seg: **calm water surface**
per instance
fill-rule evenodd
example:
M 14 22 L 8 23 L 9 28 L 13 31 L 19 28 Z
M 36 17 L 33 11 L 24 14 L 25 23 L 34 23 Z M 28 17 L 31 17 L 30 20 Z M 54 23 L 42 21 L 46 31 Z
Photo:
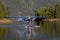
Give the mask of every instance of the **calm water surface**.
M 9 24 L 7 25 L 7 24 L 0 24 L 0 27 L 3 27 L 4 28 L 4 27 L 7 28 L 8 26 L 9 30 L 8 30 L 8 33 L 6 38 L 6 40 L 59 40 L 60 38 L 59 35 L 60 33 L 59 33 L 59 29 L 57 30 L 57 28 L 59 28 L 60 25 L 59 24 L 60 24 L 60 22 L 42 22 L 40 23 L 40 27 L 36 28 L 35 27 L 29 27 L 29 25 L 25 23 L 16 23 L 16 22 L 13 23 L 12 24 Z M 26 25 L 28 25 L 28 28 L 25 28 Z M 58 27 L 56 28 L 56 27 Z

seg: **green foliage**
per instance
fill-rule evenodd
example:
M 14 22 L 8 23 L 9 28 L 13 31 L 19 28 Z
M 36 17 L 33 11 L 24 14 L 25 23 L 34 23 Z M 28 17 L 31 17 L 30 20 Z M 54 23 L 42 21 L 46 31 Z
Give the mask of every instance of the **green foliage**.
M 4 19 L 4 16 L 8 16 L 9 14 L 8 8 L 4 5 L 2 1 L 0 1 L 0 19 Z
M 57 3 L 55 6 L 55 12 L 56 18 L 60 18 L 60 3 Z
M 36 15 L 38 14 L 39 16 L 43 16 L 44 14 L 44 8 L 42 8 L 40 9 L 35 11 Z
M 41 16 L 48 16 L 50 18 L 54 17 L 52 16 L 53 12 L 54 11 L 52 7 L 48 5 L 49 6 L 47 6 L 35 11 L 35 14 L 39 14 Z
M 43 7 L 35 11 L 35 15 L 38 14 L 41 16 L 48 16 L 50 18 L 60 18 L 60 3 L 58 3 L 53 7 L 49 5 L 48 5 L 45 7 Z
M 53 7 L 49 5 L 48 5 L 45 7 L 43 7 L 37 10 L 35 10 L 35 15 L 38 16 L 47 16 L 49 18 L 60 18 L 60 3 L 58 3 Z M 37 21 L 37 25 L 38 23 L 40 21 Z
M 45 14 L 43 15 L 50 17 L 48 18 L 53 18 L 53 13 L 54 11 L 52 7 L 48 5 L 49 6 L 46 6 L 44 10 L 45 12 Z

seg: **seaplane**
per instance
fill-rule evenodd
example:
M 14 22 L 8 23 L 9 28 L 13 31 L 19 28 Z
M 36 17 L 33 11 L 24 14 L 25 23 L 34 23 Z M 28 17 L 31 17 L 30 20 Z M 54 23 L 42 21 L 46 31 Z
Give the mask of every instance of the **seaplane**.
M 14 20 L 20 23 L 22 22 L 26 22 L 28 24 L 24 26 L 24 27 L 27 32 L 25 33 L 26 37 L 26 38 L 31 39 L 32 35 L 33 35 L 34 38 L 36 36 L 34 30 L 34 29 L 39 27 L 41 26 L 32 25 L 32 23 L 30 22 L 35 21 L 41 21 L 48 18 L 47 16 L 7 16 L 4 18 L 18 18 L 18 20 Z M 19 31 L 19 33 L 23 33 L 21 32 Z M 27 26 L 28 25 L 30 26 Z M 18 28 L 19 28 L 19 27 L 18 26 Z
M 31 25 L 29 26 L 34 27 L 32 24 L 32 22 L 37 21 L 41 21 L 48 18 L 47 16 L 5 16 L 5 18 L 15 18 L 19 19 L 14 21 L 19 23 L 24 22 L 26 23 L 24 24 Z M 35 26 L 36 27 L 35 28 L 36 28 L 41 26 Z M 26 26 L 25 28 L 27 28 Z
M 19 22 L 26 22 L 37 21 L 41 21 L 48 18 L 47 16 L 7 16 L 4 18 L 17 18 L 19 19 L 15 21 Z

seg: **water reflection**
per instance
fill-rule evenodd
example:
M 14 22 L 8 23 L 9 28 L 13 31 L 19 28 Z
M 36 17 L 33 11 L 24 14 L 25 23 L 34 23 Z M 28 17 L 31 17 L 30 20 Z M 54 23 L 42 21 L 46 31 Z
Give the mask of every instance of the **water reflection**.
M 47 40 L 48 35 L 43 33 L 36 32 L 35 30 L 36 28 L 29 27 L 27 28 L 23 26 L 15 25 L 16 26 L 18 27 L 19 26 L 20 28 L 21 29 L 17 28 L 18 29 L 14 28 L 10 28 L 9 35 L 8 33 L 9 37 L 8 35 L 8 40 L 18 40 L 16 39 L 21 40 L 38 40 L 36 39 L 41 40 Z
M 59 32 L 57 29 L 55 33 L 54 24 L 54 22 L 42 22 L 44 23 L 40 23 L 40 27 L 35 28 L 33 27 L 34 28 L 31 27 L 27 28 L 25 27 L 26 25 L 21 26 L 20 24 L 12 24 L 14 25 L 10 24 L 8 25 L 4 24 L 0 25 L 1 27 L 5 26 L 3 27 L 8 27 L 9 26 L 10 27 L 8 33 L 7 40 L 59 40 L 60 37 L 55 36 L 57 35 L 56 32 Z M 58 28 L 59 28 L 58 23 L 59 25 L 58 21 L 56 25 L 57 27 Z
M 13 38 L 12 36 L 14 36 L 14 33 L 16 35 L 17 34 L 21 40 L 24 39 L 31 39 L 32 36 L 32 38 L 36 37 L 36 33 L 32 27 L 30 27 L 26 28 L 25 26 L 21 26 L 17 25 L 17 27 L 21 27 L 16 29 L 17 28 L 10 28 L 10 29 L 9 33 L 10 32 L 9 36 L 10 34 L 9 38 L 12 40 L 10 37 L 11 36 Z M 16 26 L 16 25 L 15 24 L 15 26 Z M 12 34 L 13 35 L 11 35 L 11 34 Z M 15 37 L 16 37 L 17 36 L 15 36 Z

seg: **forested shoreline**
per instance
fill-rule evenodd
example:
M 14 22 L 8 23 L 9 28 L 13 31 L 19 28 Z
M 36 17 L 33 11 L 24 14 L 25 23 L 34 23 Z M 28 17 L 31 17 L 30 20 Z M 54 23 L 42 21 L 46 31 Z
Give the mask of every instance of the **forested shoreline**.
M 52 7 L 51 5 L 47 5 L 46 7 L 43 7 L 39 9 L 35 10 L 35 15 L 38 16 L 48 16 L 48 18 L 60 18 L 60 3 L 57 3 L 56 5 Z

